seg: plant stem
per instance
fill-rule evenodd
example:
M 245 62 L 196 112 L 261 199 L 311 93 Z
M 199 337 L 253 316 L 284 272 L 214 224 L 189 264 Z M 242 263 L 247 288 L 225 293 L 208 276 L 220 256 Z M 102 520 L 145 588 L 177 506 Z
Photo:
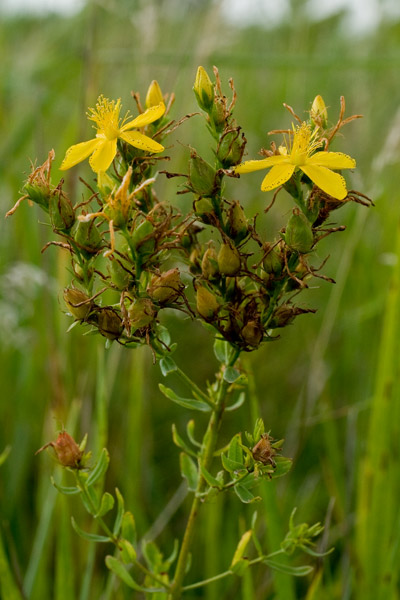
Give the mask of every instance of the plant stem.
M 206 482 L 201 472 L 200 466 L 203 466 L 207 471 L 210 468 L 217 443 L 219 431 L 225 407 L 226 396 L 229 384 L 223 377 L 224 367 L 221 367 L 219 374 L 219 382 L 215 398 L 215 401 L 206 432 L 203 438 L 199 461 L 199 479 L 183 539 L 169 598 L 169 600 L 178 600 L 181 598 L 183 581 L 185 575 L 188 556 L 195 531 L 195 526 L 200 505 L 202 501 L 201 496 L 206 486 Z M 236 352 L 227 366 L 233 366 L 238 358 L 240 353 Z

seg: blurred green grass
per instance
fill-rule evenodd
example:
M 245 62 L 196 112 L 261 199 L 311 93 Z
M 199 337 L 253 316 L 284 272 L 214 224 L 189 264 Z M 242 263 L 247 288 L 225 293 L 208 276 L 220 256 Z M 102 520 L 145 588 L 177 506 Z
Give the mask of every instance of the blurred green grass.
M 124 107 L 136 110 L 130 97 L 131 88 L 145 95 L 150 80 L 157 78 L 163 90 L 176 92 L 175 117 L 197 111 L 191 88 L 198 63 L 210 71 L 217 64 L 226 90 L 228 78 L 233 76 L 238 94 L 236 117 L 247 136 L 249 157 L 268 144 L 267 130 L 288 127 L 291 118 L 281 105 L 286 101 L 302 116 L 317 93 L 322 93 L 334 121 L 342 94 L 346 98 L 347 114 L 362 113 L 365 118 L 346 126 L 340 149 L 357 158 L 358 170 L 351 176 L 352 186 L 373 196 L 376 206 L 369 210 L 352 205 L 340 211 L 348 230 L 325 244 L 325 254 L 331 254 L 324 272 L 338 281 L 334 287 L 324 282 L 307 293 L 307 303 L 318 308 L 316 316 L 303 316 L 284 332 L 281 340 L 248 357 L 258 400 L 226 418 L 226 436 L 249 427 L 258 412 L 276 437 L 286 437 L 285 453 L 294 458 L 294 468 L 257 509 L 266 523 L 265 538 L 272 546 L 296 505 L 299 519 L 310 522 L 330 517 L 327 544 L 337 550 L 325 560 L 322 581 L 312 589 L 310 580 L 294 581 L 257 570 L 243 585 L 234 579 L 227 588 L 218 583 L 203 593 L 206 599 L 237 597 L 248 599 L 281 598 L 316 598 L 398 598 L 397 573 L 382 597 L 366 581 L 379 581 L 386 568 L 395 571 L 399 536 L 397 507 L 387 504 L 387 522 L 395 527 L 393 535 L 379 538 L 383 490 L 398 498 L 400 489 L 394 409 L 381 402 L 382 355 L 389 350 L 393 405 L 398 401 L 396 346 L 380 346 L 383 323 L 394 335 L 398 330 L 394 294 L 389 322 L 386 300 L 396 258 L 395 242 L 398 217 L 400 126 L 398 72 L 400 64 L 400 22 L 384 22 L 364 36 L 344 32 L 342 14 L 314 23 L 305 15 L 305 2 L 291 2 L 291 17 L 272 30 L 253 25 L 238 30 L 220 15 L 218 2 L 116 1 L 108 3 L 88 3 L 76 17 L 9 17 L 0 22 L 0 130 L 0 207 L 3 214 L 14 204 L 31 160 L 41 163 L 54 146 L 58 166 L 67 147 L 92 135 L 84 113 L 100 94 L 122 98 Z M 179 481 L 178 450 L 172 445 L 170 425 L 174 421 L 182 430 L 189 417 L 165 402 L 158 391 L 159 370 L 151 364 L 151 352 L 123 352 L 116 346 L 105 352 L 102 339 L 83 337 L 76 327 L 70 334 L 59 292 L 69 280 L 66 258 L 51 247 L 42 256 L 39 249 L 53 237 L 36 209 L 23 204 L 13 217 L 0 223 L 0 360 L 2 395 L 0 410 L 0 451 L 9 443 L 13 450 L 0 471 L 1 532 L 11 566 L 29 599 L 66 597 L 62 583 L 70 571 L 77 598 L 125 598 L 106 591 L 100 551 L 95 557 L 64 525 L 72 512 L 81 516 L 79 507 L 55 498 L 48 479 L 55 468 L 45 456 L 34 457 L 34 452 L 72 418 L 78 438 L 88 431 L 93 450 L 107 443 L 113 460 L 107 485 L 120 487 L 143 535 L 173 495 Z M 232 550 L 243 529 L 238 503 L 223 498 L 203 508 L 206 525 L 196 539 L 202 576 L 211 576 L 230 562 Z M 170 325 L 178 342 L 177 360 L 199 382 L 212 378 L 215 365 L 207 332 L 195 324 L 188 329 L 172 319 Z M 167 166 L 172 171 L 184 172 L 190 144 L 207 154 L 207 135 L 198 137 L 199 115 L 178 129 L 173 159 Z M 262 212 L 265 201 L 254 175 L 240 181 L 242 197 L 253 214 Z M 184 526 L 184 511 L 177 500 L 177 511 L 158 539 L 167 554 Z M 185 209 L 191 205 L 189 196 L 175 197 L 175 184 L 159 176 L 158 193 Z M 69 189 L 77 189 L 79 175 L 92 177 L 84 165 L 65 175 Z M 383 427 L 376 440 L 369 417 L 380 413 Z M 284 203 L 275 212 L 273 228 L 284 220 L 290 207 Z M 59 542 L 65 553 L 55 565 L 52 552 Z M 93 578 L 82 583 L 86 566 L 92 560 Z M 373 489 L 371 503 L 363 498 L 370 483 Z

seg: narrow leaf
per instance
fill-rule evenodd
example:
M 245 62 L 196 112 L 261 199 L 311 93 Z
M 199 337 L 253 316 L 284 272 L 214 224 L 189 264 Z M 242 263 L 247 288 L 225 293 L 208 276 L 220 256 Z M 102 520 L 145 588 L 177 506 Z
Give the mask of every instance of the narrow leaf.
M 233 367 L 228 366 L 224 371 L 223 376 L 224 380 L 228 382 L 229 383 L 234 383 L 240 376 L 241 375 L 239 371 Z
M 115 491 L 117 499 L 117 507 L 118 505 L 116 518 L 114 523 L 113 534 L 116 536 L 118 536 L 121 528 L 122 520 L 124 512 L 124 499 L 118 488 L 115 488 Z
M 106 565 L 108 569 L 112 571 L 116 575 L 130 588 L 140 592 L 155 593 L 161 591 L 165 591 L 155 588 L 145 588 L 136 583 L 127 570 L 114 556 L 108 555 L 105 560 Z
M 239 463 L 242 467 L 244 464 L 243 455 L 243 451 L 241 445 L 241 437 L 240 433 L 234 436 L 231 441 L 229 445 L 228 452 L 228 458 L 232 461 Z
M 103 516 L 113 508 L 115 502 L 114 498 L 110 493 L 106 492 L 105 492 L 102 497 L 100 507 L 95 517 L 101 517 Z
M 224 454 L 221 454 L 221 458 L 222 464 L 225 470 L 229 472 L 233 472 L 244 469 L 243 468 L 243 464 L 240 462 L 231 460 L 229 457 Z
M 134 518 L 131 512 L 128 511 L 123 514 L 121 530 L 123 539 L 126 539 L 134 545 L 136 545 L 137 538 L 136 533 L 136 526 Z
M 262 562 L 267 565 L 271 568 L 278 571 L 289 575 L 296 576 L 304 576 L 309 574 L 313 571 L 313 567 L 305 565 L 305 566 L 294 567 L 287 565 L 265 558 Z
M 224 340 L 220 339 L 216 339 L 214 343 L 214 353 L 218 361 L 226 365 L 228 365 L 233 356 L 235 351 L 229 343 Z
M 197 458 L 197 454 L 191 449 L 181 437 L 178 433 L 175 424 L 173 424 L 172 427 L 172 432 L 173 440 L 176 446 L 177 446 L 183 450 L 188 454 L 196 458 Z
M 237 409 L 242 406 L 245 400 L 246 396 L 246 395 L 243 391 L 241 394 L 240 392 L 238 399 L 231 405 L 225 408 L 227 409 L 224 410 L 229 411 L 233 411 Z
M 100 457 L 91 473 L 88 478 L 86 483 L 88 487 L 95 483 L 104 475 L 107 470 L 109 464 L 110 458 L 108 450 L 104 448 L 101 453 Z
M 184 407 L 189 409 L 196 410 L 204 412 L 208 412 L 211 410 L 210 406 L 206 403 L 202 401 L 193 399 L 182 398 L 177 395 L 173 390 L 167 387 L 162 384 L 159 384 L 159 388 L 162 393 L 169 399 L 178 404 Z
M 74 518 L 75 517 L 71 517 L 71 522 L 74 529 L 79 536 L 89 541 L 97 542 L 101 543 L 110 542 L 111 540 L 108 536 L 104 536 L 90 533 L 86 532 L 79 527 L 76 522 Z
M 246 503 L 251 503 L 260 501 L 261 499 L 260 497 L 256 497 L 245 487 L 239 484 L 238 484 L 234 486 L 234 490 L 237 495 L 242 502 L 248 504 Z
M 201 447 L 201 444 L 195 439 L 194 434 L 195 422 L 192 418 L 187 424 L 187 435 L 190 441 L 194 446 Z
M 51 477 L 51 482 L 54 487 L 61 493 L 67 495 L 74 495 L 80 493 L 80 492 L 79 488 L 75 486 L 69 487 L 60 485 L 56 483 L 53 477 Z
M 185 453 L 180 453 L 180 467 L 182 476 L 187 480 L 189 490 L 196 491 L 198 482 L 198 471 L 197 467 L 192 459 Z
M 175 362 L 172 358 L 168 356 L 164 356 L 164 357 L 160 359 L 159 364 L 161 372 L 164 377 L 173 372 L 177 370 L 177 366 Z
M 209 486 L 214 487 L 218 489 L 222 489 L 223 486 L 221 484 L 214 476 L 210 474 L 208 470 L 202 465 L 201 466 L 201 471 L 204 478 L 208 484 Z

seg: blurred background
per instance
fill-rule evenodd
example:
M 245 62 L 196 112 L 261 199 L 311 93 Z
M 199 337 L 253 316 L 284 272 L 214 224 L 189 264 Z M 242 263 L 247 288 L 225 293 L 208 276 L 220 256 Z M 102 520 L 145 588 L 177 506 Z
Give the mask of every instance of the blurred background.
M 348 229 L 325 241 L 315 264 L 330 256 L 323 272 L 337 281 L 335 285 L 316 280 L 303 302 L 318 309 L 316 315 L 304 315 L 283 332 L 282 339 L 246 357 L 245 367 L 251 375 L 252 401 L 227 418 L 222 443 L 237 431 L 251 430 L 255 418 L 260 414 L 274 437 L 286 439 L 284 453 L 295 461 L 291 473 L 277 483 L 266 483 L 259 506 L 260 535 L 271 552 L 278 548 L 294 505 L 298 522 L 326 522 L 321 550 L 335 546 L 335 551 L 315 567 L 314 575 L 299 580 L 259 568 L 242 578 L 214 584 L 190 598 L 259 600 L 398 598 L 400 515 L 396 500 L 400 495 L 398 347 L 399 321 L 397 228 L 399 219 L 400 85 L 400 4 L 395 0 L 352 0 L 321 3 L 313 0 L 87 0 L 0 0 L 0 213 L 5 214 L 18 198 L 31 161 L 41 165 L 51 148 L 55 148 L 54 183 L 63 175 L 76 201 L 82 193 L 77 177 L 93 177 L 84 164 L 65 174 L 57 171 L 67 146 L 92 137 L 85 113 L 101 93 L 110 98 L 122 97 L 123 107 L 136 114 L 131 89 L 145 96 L 150 81 L 157 78 L 164 93 L 176 92 L 173 119 L 198 110 L 192 90 L 197 66 L 218 66 L 226 94 L 232 76 L 239 96 L 235 116 L 247 136 L 249 158 L 269 144 L 268 130 L 290 127 L 291 118 L 281 103 L 289 103 L 300 116 L 306 115 L 316 94 L 323 95 L 332 123 L 338 118 L 340 95 L 346 98 L 346 114 L 362 113 L 365 117 L 348 125 L 334 147 L 357 158 L 357 171 L 346 176 L 350 186 L 372 197 L 376 206 L 370 209 L 348 203 L 337 217 Z M 11 453 L 0 469 L 0 530 L 7 559 L 26 600 L 132 598 L 105 573 L 103 548 L 96 551 L 70 531 L 71 513 L 85 526 L 85 516 L 73 499 L 58 498 L 48 479 L 57 467 L 47 456 L 33 453 L 64 426 L 79 439 L 87 432 L 94 455 L 106 444 L 112 454 L 107 489 L 119 487 L 136 518 L 140 537 L 154 537 L 167 555 L 183 530 L 189 505 L 179 481 L 178 450 L 171 442 L 171 423 L 183 431 L 189 416 L 168 403 L 157 390 L 161 376 L 149 350 L 124 352 L 116 345 L 105 351 L 103 338 L 83 336 L 78 327 L 69 333 L 60 290 L 70 281 L 67 258 L 55 247 L 39 252 L 53 236 L 40 211 L 23 203 L 14 216 L 0 220 L 0 451 L 11 445 Z M 250 522 L 254 507 L 243 508 L 235 498 L 221 497 L 204 508 L 204 525 L 196 540 L 197 560 L 188 578 L 209 577 L 228 566 L 238 539 Z M 216 367 L 210 335 L 199 325 L 184 326 L 172 317 L 168 325 L 179 344 L 175 359 L 199 383 L 212 378 Z M 169 171 L 185 172 L 190 144 L 211 160 L 206 129 L 199 115 L 177 129 Z M 248 175 L 235 189 L 251 214 L 262 213 L 266 201 L 256 175 Z M 191 196 L 175 196 L 175 181 L 158 178 L 158 195 L 189 211 Z M 282 200 L 270 225 L 277 230 L 287 218 L 290 204 Z M 159 516 L 156 529 L 148 529 Z

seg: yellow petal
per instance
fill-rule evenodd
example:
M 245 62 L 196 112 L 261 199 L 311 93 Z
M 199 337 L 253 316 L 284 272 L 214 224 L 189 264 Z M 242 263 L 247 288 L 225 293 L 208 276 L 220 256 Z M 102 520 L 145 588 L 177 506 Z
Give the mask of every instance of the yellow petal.
M 280 155 L 274 155 L 264 159 L 258 160 L 252 160 L 246 161 L 238 166 L 234 167 L 234 173 L 242 174 L 264 169 L 288 161 L 288 157 Z
M 80 162 L 84 160 L 95 150 L 99 143 L 99 140 L 96 138 L 91 140 L 74 145 L 70 147 L 67 151 L 64 159 L 60 167 L 60 170 L 66 170 L 74 166 Z
M 98 146 L 92 155 L 89 160 L 90 165 L 95 173 L 104 172 L 108 169 L 112 162 L 116 154 L 117 150 L 117 140 L 108 140 L 100 139 Z
M 327 167 L 329 169 L 337 169 L 356 168 L 356 161 L 352 158 L 344 153 L 336 152 L 317 152 L 307 159 L 306 164 L 311 165 Z
M 346 197 L 347 193 L 346 183 L 343 177 L 337 173 L 334 172 L 323 166 L 308 165 L 298 167 L 320 188 L 320 189 L 338 200 L 342 200 Z
M 284 163 L 286 164 L 282 164 L 273 166 L 262 182 L 261 189 L 263 191 L 269 191 L 283 184 L 290 179 L 295 169 L 295 165 Z
M 135 131 L 130 131 L 119 134 L 121 138 L 128 143 L 139 149 L 154 153 L 162 152 L 165 148 L 163 146 L 149 137 Z
M 143 113 L 131 121 L 122 126 L 121 131 L 122 132 L 129 130 L 133 128 L 140 128 L 145 126 L 153 122 L 161 117 L 164 113 L 166 108 L 162 101 L 161 103 L 155 106 L 150 107 Z

